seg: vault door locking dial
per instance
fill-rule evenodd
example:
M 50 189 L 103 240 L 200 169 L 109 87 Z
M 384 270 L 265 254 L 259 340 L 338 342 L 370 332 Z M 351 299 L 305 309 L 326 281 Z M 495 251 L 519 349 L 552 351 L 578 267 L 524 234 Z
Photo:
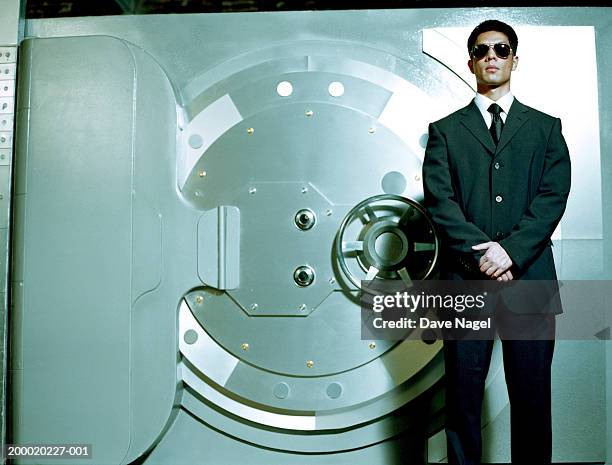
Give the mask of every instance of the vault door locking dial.
M 427 279 L 434 270 L 438 255 L 439 244 L 433 224 L 422 206 L 416 201 L 396 195 L 382 194 L 365 199 L 350 210 L 340 225 L 336 239 L 335 251 L 340 268 L 350 282 L 360 289 L 362 280 L 387 279 L 402 280 L 408 287 L 413 279 Z M 359 267 L 349 267 L 347 263 L 349 259 L 357 261 Z M 349 230 L 357 235 L 352 241 L 346 238 Z M 364 272 L 359 277 L 356 272 L 359 268 Z M 357 221 L 362 225 L 355 228 Z

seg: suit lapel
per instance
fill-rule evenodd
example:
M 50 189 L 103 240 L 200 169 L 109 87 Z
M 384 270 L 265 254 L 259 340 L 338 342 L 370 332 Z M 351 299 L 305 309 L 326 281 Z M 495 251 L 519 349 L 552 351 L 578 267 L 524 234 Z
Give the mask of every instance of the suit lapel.
M 487 127 L 479 110 L 473 100 L 470 104 L 464 108 L 460 115 L 462 115 L 461 122 L 481 143 L 488 151 L 491 156 L 495 153 L 495 145 Z
M 515 98 L 512 104 L 505 123 L 497 149 L 495 152 L 496 156 L 502 152 L 502 151 L 516 134 L 520 127 L 524 125 L 529 118 L 529 108 L 521 103 Z

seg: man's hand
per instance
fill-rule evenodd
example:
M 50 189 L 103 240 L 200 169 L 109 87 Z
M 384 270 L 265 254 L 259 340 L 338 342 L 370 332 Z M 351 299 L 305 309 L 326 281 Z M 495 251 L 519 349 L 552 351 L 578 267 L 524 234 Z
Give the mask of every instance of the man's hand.
M 497 281 L 509 281 L 513 280 L 513 276 L 510 270 L 507 270 L 507 271 L 501 274 L 497 279 Z
M 508 271 L 513 263 L 510 257 L 501 245 L 496 242 L 486 242 L 472 246 L 472 250 L 484 250 L 485 252 L 479 261 L 480 271 L 493 279 L 500 279 L 504 281 L 512 279 L 512 274 Z M 506 274 L 507 270 L 509 274 Z

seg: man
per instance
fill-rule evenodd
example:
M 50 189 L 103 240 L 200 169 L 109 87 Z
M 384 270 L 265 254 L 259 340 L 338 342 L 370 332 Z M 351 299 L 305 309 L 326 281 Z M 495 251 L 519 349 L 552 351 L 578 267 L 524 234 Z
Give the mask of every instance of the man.
M 444 247 L 441 263 L 441 279 L 548 280 L 557 283 L 550 238 L 564 211 L 570 187 L 570 159 L 559 120 L 520 103 L 510 92 L 511 75 L 518 65 L 516 33 L 508 24 L 490 19 L 477 26 L 468 38 L 469 68 L 476 78 L 477 94 L 468 106 L 430 125 L 428 142 L 423 168 L 426 204 L 442 236 Z M 538 327 L 536 333 L 539 340 L 506 340 L 502 337 L 504 365 L 511 407 L 511 445 L 512 463 L 524 465 L 550 464 L 552 443 L 550 397 L 550 374 L 554 343 L 554 313 L 560 313 L 560 305 L 543 305 L 537 309 L 514 302 L 514 307 L 500 298 L 496 306 L 494 320 L 505 320 L 529 330 Z M 447 387 L 447 417 L 446 430 L 449 464 L 479 464 L 481 459 L 481 412 L 485 381 L 491 357 L 493 340 L 446 340 L 444 345 Z M 555 77 L 550 63 L 544 63 L 543 70 Z

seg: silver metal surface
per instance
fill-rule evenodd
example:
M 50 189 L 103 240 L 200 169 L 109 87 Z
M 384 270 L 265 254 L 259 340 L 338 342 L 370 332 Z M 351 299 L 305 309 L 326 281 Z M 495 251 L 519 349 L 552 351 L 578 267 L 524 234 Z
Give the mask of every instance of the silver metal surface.
M 23 34 L 26 2 L 22 0 L 2 0 L 0 3 L 0 48 L 3 46 L 18 46 L 23 37 Z
M 8 346 L 9 280 L 9 246 L 11 239 L 11 234 L 9 226 L 9 218 L 11 214 L 12 170 L 15 98 L 17 49 L 23 35 L 25 1 L 15 0 L 0 0 L 0 357 L 2 368 L 0 379 L 0 448 L 4 449 L 6 430 L 6 401 L 8 364 L 7 359 Z
M 240 230 L 241 226 L 240 212 L 238 208 L 231 206 L 218 206 L 217 208 L 204 212 L 198 223 L 198 274 L 203 283 L 218 289 L 237 289 L 240 284 Z
M 181 366 L 182 379 L 195 391 L 228 412 L 252 421 L 270 426 L 295 430 L 312 430 L 346 428 L 354 424 L 375 419 L 422 393 L 428 384 L 415 383 L 411 389 L 394 390 L 413 377 L 433 360 L 440 347 L 440 342 L 430 345 L 415 341 L 405 341 L 378 357 L 373 358 L 368 364 L 346 372 L 338 372 L 329 376 L 314 372 L 315 377 L 295 377 L 288 373 L 282 373 L 285 369 L 276 356 L 276 366 L 271 370 L 259 371 L 254 366 L 253 351 L 260 350 L 263 339 L 251 330 L 251 341 L 248 345 L 248 359 L 242 343 L 236 357 L 219 345 L 203 328 L 184 301 L 179 309 L 179 333 L 184 334 L 191 330 L 197 334 L 196 342 L 190 344 L 181 338 L 179 348 L 186 361 Z M 340 396 L 328 396 L 322 387 L 328 385 L 330 380 L 342 386 L 354 386 L 365 376 L 371 380 L 366 391 L 355 392 L 354 388 Z M 291 397 L 273 395 L 274 388 L 280 381 L 291 387 Z M 320 369 L 313 358 L 300 363 L 304 372 Z M 300 342 L 295 340 L 291 346 L 300 354 Z M 407 359 L 411 362 L 396 366 L 396 361 Z M 362 341 L 363 352 L 373 350 Z M 239 326 L 228 320 L 230 330 Z M 222 392 L 233 392 L 232 400 Z M 219 333 L 211 333 L 217 339 Z M 298 412 L 310 412 L 307 416 Z M 253 385 L 253 380 L 258 380 L 257 385 Z M 349 405 L 351 414 L 346 410 Z M 363 438 L 369 441 L 373 438 Z

